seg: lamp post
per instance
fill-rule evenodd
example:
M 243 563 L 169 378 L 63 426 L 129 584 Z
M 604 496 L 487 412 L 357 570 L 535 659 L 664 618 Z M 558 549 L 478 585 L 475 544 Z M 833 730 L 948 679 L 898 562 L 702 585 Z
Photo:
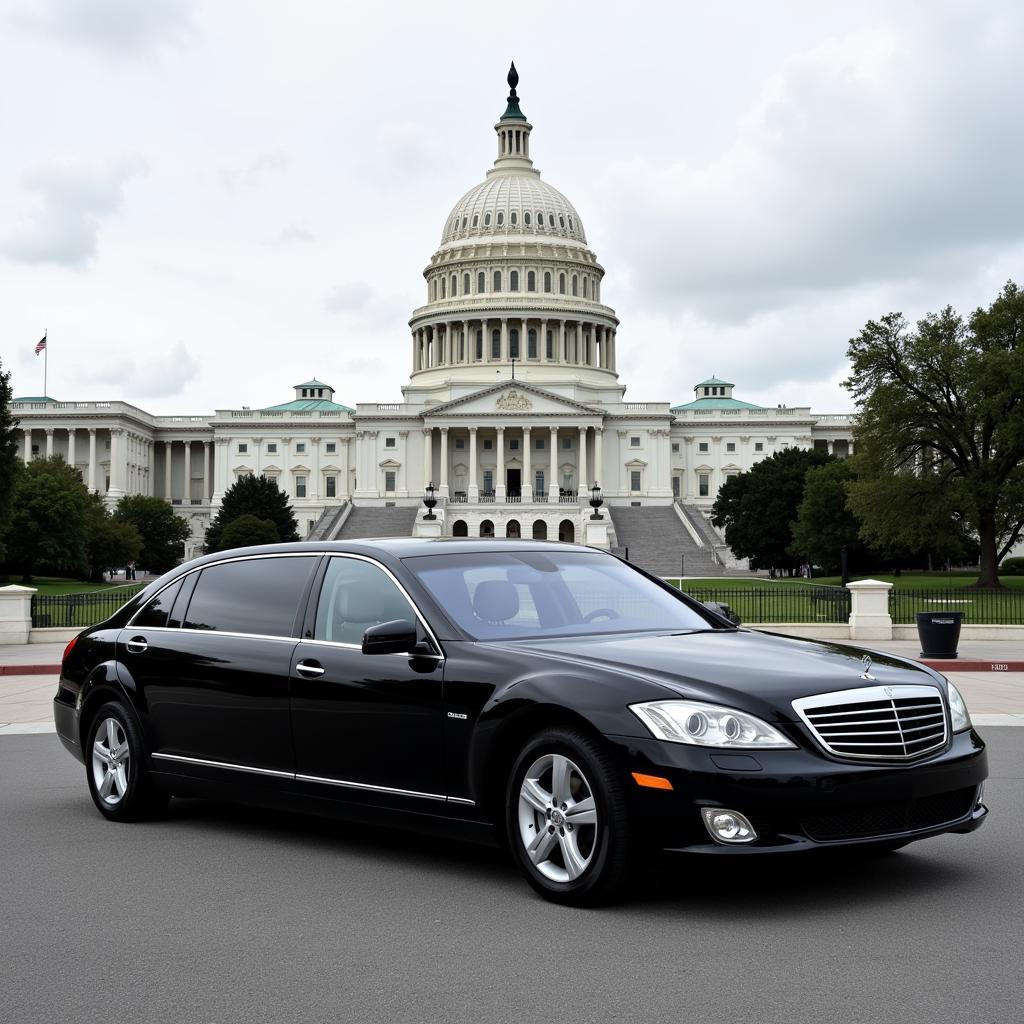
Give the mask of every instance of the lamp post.
M 423 503 L 428 512 L 424 515 L 424 520 L 428 520 L 433 521 L 437 518 L 433 511 L 437 503 L 434 486 L 431 480 L 425 489 Z
M 598 512 L 603 503 L 602 492 L 596 480 L 591 489 L 591 496 L 589 503 L 594 510 L 590 518 L 592 520 L 602 520 L 603 516 Z

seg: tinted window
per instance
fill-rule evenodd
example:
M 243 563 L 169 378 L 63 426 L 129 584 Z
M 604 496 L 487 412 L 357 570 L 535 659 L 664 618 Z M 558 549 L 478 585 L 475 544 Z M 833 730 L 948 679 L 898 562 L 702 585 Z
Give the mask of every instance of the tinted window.
M 446 611 L 471 636 L 478 639 L 523 638 L 551 635 L 597 634 L 626 631 L 707 629 L 710 623 L 678 597 L 616 559 L 597 553 L 571 551 L 534 553 L 493 552 L 459 555 L 439 555 L 409 558 L 404 561 Z
M 153 600 L 149 602 L 135 618 L 133 623 L 133 627 L 163 627 L 167 625 L 168 615 L 181 586 L 181 579 L 161 591 Z
M 331 560 L 325 575 L 318 604 L 314 638 L 320 640 L 361 645 L 364 632 L 369 626 L 400 619 L 415 622 L 415 615 L 409 603 L 399 589 L 381 569 L 367 562 L 346 558 L 336 558 Z
M 313 556 L 253 559 L 214 565 L 202 571 L 189 605 L 185 623 L 186 628 L 280 636 L 290 636 L 302 593 L 315 560 Z

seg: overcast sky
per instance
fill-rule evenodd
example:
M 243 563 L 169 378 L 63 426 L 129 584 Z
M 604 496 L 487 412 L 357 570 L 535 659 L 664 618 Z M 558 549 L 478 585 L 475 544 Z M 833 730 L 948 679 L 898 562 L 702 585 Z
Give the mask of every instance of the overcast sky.
M 1020 3 L 565 3 L 377 3 L 235 0 L 0 0 L 0 352 L 19 396 L 42 392 L 42 361 L 32 350 L 45 328 L 50 334 L 49 394 L 59 399 L 125 399 L 154 412 L 199 413 L 289 400 L 291 385 L 315 375 L 335 385 L 341 402 L 395 401 L 410 369 L 408 316 L 426 298 L 422 274 L 453 203 L 483 177 L 495 154 L 493 125 L 505 107 L 507 62 L 515 58 L 536 167 L 576 205 L 606 275 L 602 298 L 620 315 L 619 368 L 630 400 L 690 401 L 693 383 L 713 373 L 735 382 L 743 399 L 845 411 L 846 343 L 868 319 L 899 309 L 912 318 L 950 303 L 965 311 L 992 300 L 1007 277 L 1023 282 L 1024 8 Z

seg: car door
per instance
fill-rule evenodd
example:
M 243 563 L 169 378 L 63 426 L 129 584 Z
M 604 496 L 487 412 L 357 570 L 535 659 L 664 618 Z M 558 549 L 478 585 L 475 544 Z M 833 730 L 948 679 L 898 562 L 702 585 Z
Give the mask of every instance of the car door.
M 360 802 L 424 809 L 430 801 L 444 800 L 442 651 L 397 579 L 379 563 L 361 556 L 340 555 L 329 558 L 319 575 L 321 581 L 307 615 L 303 636 L 292 654 L 291 702 L 297 773 L 300 780 L 327 796 Z M 416 623 L 426 654 L 364 654 L 361 649 L 363 632 L 371 625 L 401 619 Z
M 289 775 L 295 770 L 289 716 L 289 672 L 301 614 L 318 555 L 275 555 L 226 560 L 203 567 L 187 579 L 164 628 L 153 624 L 147 608 L 119 635 L 119 658 L 135 687 L 150 733 L 154 758 L 166 770 L 179 770 L 197 761 L 235 771 Z

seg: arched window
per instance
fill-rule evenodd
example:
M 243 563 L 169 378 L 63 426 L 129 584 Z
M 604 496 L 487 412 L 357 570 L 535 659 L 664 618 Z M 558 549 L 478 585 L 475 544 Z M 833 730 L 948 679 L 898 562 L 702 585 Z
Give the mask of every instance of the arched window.
M 472 227 L 475 228 L 478 226 L 479 218 L 477 214 L 474 214 L 472 220 Z
M 483 357 L 483 329 L 478 329 L 476 333 L 475 342 L 475 359 L 478 361 L 482 361 Z
M 465 520 L 457 520 L 453 523 L 452 534 L 455 537 L 468 537 L 468 526 Z
M 521 538 L 521 528 L 518 520 L 512 519 L 507 523 L 506 530 L 506 537 L 516 539 Z
M 437 283 L 436 279 L 431 281 L 431 298 L 436 300 L 437 296 Z
M 466 229 L 467 223 L 467 218 L 463 215 L 461 226 L 463 231 Z
M 453 298 L 457 293 L 457 276 L 452 273 L 450 283 L 450 294 Z
M 490 212 L 486 212 L 484 219 L 484 226 L 490 226 L 491 220 L 491 216 Z
M 534 271 L 530 270 L 527 274 L 527 292 L 536 292 L 536 275 Z
M 573 220 L 570 216 L 568 220 L 570 230 L 574 230 Z
M 519 274 L 517 270 L 512 270 L 510 273 L 510 291 L 515 292 L 519 292 Z
M 531 215 L 528 211 L 524 213 L 524 223 L 527 227 L 531 226 Z
M 495 271 L 493 275 L 493 292 L 499 292 L 502 290 L 502 276 L 501 271 Z
M 555 225 L 554 214 L 549 214 L 548 216 L 549 226 L 553 228 Z
M 497 214 L 497 225 L 499 226 L 503 225 L 504 221 L 504 213 L 499 211 Z
M 477 277 L 477 292 L 482 293 L 486 291 L 486 287 L 485 272 L 479 271 Z
M 443 277 L 441 280 L 441 297 L 442 299 L 446 297 L 446 282 Z
M 559 525 L 559 541 L 571 543 L 575 542 L 575 528 L 574 524 L 571 520 L 565 519 Z
M 566 278 L 564 272 L 559 275 L 559 293 L 564 295 L 566 292 Z
M 576 274 L 572 274 L 572 293 L 573 297 L 578 296 L 579 292 L 578 285 L 578 278 Z
M 509 331 L 509 354 L 511 359 L 520 359 L 519 340 L 519 330 L 514 328 Z
M 538 211 L 536 216 L 538 228 L 543 228 L 544 224 L 544 217 L 542 212 Z
M 528 332 L 528 340 L 527 357 L 531 359 L 535 359 L 538 357 L 537 346 L 537 331 L 531 328 Z
M 465 273 L 463 277 L 463 295 L 469 295 L 471 288 L 471 279 L 469 273 Z
M 533 523 L 532 530 L 532 536 L 534 540 L 547 540 L 547 525 L 545 521 L 540 518 Z
M 588 297 L 588 277 L 584 275 L 583 280 L 583 297 Z
M 517 226 L 517 214 L 514 210 L 510 215 L 510 222 L 512 226 Z
M 559 214 L 559 221 L 560 227 L 565 228 L 565 221 L 563 216 Z
M 501 356 L 501 333 L 499 329 L 494 329 L 492 332 L 491 359 L 494 360 L 500 360 Z
M 479 535 L 482 537 L 494 537 L 494 523 L 490 520 L 483 520 L 480 524 L 480 531 Z
M 552 278 L 550 272 L 544 272 L 544 292 L 550 293 L 552 289 Z

